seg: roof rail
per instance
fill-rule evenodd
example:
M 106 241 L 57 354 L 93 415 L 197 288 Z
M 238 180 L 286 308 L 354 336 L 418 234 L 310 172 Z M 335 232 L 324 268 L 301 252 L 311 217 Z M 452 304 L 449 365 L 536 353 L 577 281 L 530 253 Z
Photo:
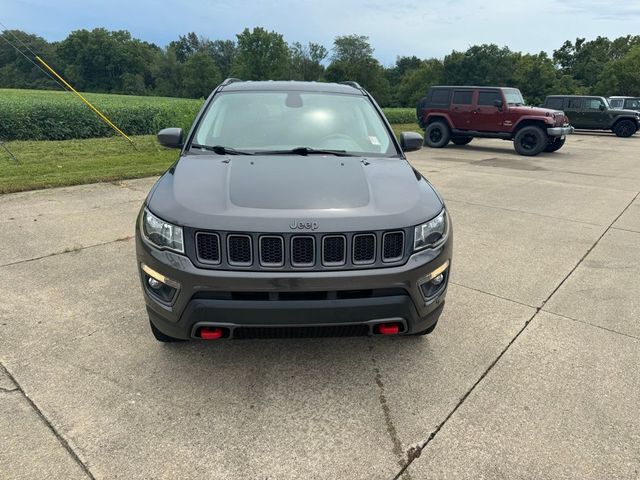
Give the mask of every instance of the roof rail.
M 223 86 L 228 85 L 232 83 L 244 81 L 242 80 L 237 78 L 231 77 L 226 79 L 222 82 L 222 84 Z
M 343 82 L 339 82 L 339 84 L 346 85 L 362 90 L 362 87 L 357 82 L 353 81 L 341 81 Z

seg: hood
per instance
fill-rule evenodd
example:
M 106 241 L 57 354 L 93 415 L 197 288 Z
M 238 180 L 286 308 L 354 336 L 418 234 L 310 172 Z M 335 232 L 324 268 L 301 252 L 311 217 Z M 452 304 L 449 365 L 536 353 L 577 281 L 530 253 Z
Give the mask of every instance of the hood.
M 549 116 L 556 115 L 564 115 L 564 112 L 560 110 L 548 109 L 548 108 L 529 106 L 513 106 L 509 108 L 509 112 L 517 113 L 523 115 Z
M 161 177 L 147 199 L 148 207 L 158 216 L 172 223 L 195 228 L 236 231 L 273 232 L 288 232 L 293 222 L 317 222 L 317 231 L 326 232 L 402 228 L 421 223 L 437 215 L 443 207 L 442 201 L 431 185 L 415 171 L 406 160 L 397 158 L 369 158 L 314 155 L 251 156 L 185 155 Z

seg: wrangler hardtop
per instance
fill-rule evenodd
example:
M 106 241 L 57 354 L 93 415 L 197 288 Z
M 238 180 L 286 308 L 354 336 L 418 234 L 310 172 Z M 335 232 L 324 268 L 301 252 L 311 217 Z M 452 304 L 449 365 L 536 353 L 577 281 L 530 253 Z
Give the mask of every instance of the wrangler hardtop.
M 566 135 L 572 132 L 563 111 L 527 106 L 518 88 L 477 86 L 435 86 L 430 88 L 426 95 L 417 105 L 417 116 L 419 124 L 425 131 L 425 144 L 433 148 L 445 147 L 450 141 L 457 145 L 467 145 L 474 137 L 497 138 L 513 141 L 516 150 L 520 155 L 533 156 L 543 151 L 554 152 L 564 145 Z

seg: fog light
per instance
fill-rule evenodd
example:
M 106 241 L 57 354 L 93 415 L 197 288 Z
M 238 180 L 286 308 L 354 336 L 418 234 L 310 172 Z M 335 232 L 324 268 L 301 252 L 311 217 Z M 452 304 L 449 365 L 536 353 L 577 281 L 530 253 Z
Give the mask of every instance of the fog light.
M 418 282 L 418 286 L 426 304 L 435 300 L 443 292 L 446 287 L 446 285 L 448 274 L 449 261 L 446 261 L 445 263 L 427 275 L 421 278 Z
M 146 289 L 150 295 L 164 303 L 171 303 L 174 298 L 179 288 L 179 284 L 175 281 L 163 275 L 144 264 L 141 264 L 142 274 L 143 280 L 149 288 Z

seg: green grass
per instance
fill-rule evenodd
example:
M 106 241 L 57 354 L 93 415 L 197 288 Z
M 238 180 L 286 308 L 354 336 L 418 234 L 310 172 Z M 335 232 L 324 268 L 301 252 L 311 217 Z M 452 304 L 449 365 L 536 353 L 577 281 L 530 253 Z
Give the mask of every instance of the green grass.
M 153 136 L 139 136 L 133 138 L 136 145 L 136 149 L 123 139 L 117 137 L 80 140 L 54 141 L 21 141 L 9 142 L 5 144 L 21 163 L 16 164 L 0 146 L 0 193 L 4 193 L 98 182 L 112 181 L 158 175 L 166 170 L 178 158 L 178 151 L 161 147 Z

